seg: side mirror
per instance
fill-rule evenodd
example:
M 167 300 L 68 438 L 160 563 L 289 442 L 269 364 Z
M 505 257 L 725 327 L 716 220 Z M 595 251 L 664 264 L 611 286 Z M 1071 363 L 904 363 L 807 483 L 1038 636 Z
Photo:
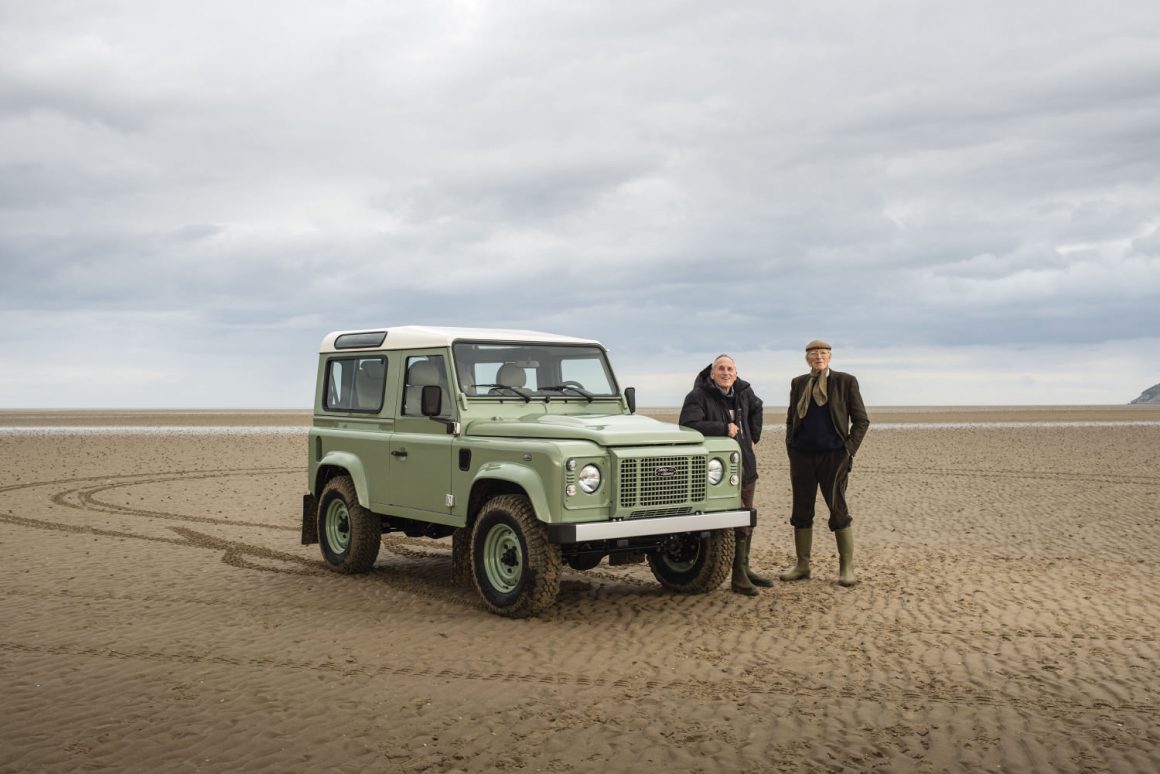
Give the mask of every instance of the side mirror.
M 420 409 L 423 416 L 430 417 L 438 416 L 441 412 L 442 390 L 440 386 L 436 385 L 424 385 L 421 391 Z
M 635 387 L 626 387 L 624 391 L 624 395 L 630 414 L 636 414 L 636 404 Z

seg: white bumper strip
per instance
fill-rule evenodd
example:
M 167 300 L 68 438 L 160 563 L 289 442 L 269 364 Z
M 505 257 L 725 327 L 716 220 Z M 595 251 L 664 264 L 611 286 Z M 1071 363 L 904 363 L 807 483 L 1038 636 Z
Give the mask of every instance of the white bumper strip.
M 559 542 L 566 543 L 628 538 L 752 526 L 755 514 L 747 509 L 743 510 L 695 514 L 674 517 L 644 518 L 616 521 L 557 525 Z

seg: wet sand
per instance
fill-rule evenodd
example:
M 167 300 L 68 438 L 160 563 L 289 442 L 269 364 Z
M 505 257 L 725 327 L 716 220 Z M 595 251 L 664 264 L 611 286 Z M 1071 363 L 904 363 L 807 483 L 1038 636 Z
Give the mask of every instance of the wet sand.
M 483 611 L 472 588 L 451 585 L 450 542 L 388 536 L 372 573 L 351 578 L 324 570 L 317 546 L 298 545 L 308 415 L 301 412 L 0 412 L 0 680 L 0 771 L 497 771 L 596 772 L 841 771 L 1160 771 L 1158 643 L 1160 625 L 1159 406 L 1107 407 L 879 409 L 850 481 L 860 585 L 838 588 L 836 547 L 825 529 L 816 530 L 813 579 L 776 585 L 753 600 L 722 590 L 693 598 L 664 593 L 643 564 L 565 573 L 558 604 L 536 620 L 509 621 Z M 789 493 L 780 412 L 770 412 L 760 446 L 759 525 L 751 555 L 758 570 L 773 574 L 790 562 Z

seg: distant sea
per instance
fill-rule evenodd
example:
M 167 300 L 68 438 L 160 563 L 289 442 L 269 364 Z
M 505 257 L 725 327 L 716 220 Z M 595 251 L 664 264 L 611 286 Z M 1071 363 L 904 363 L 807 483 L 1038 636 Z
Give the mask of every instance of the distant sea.
M 262 433 L 277 434 L 304 433 L 311 423 L 311 413 L 304 410 L 202 409 L 161 410 L 4 410 L 0 411 L 0 435 L 53 434 L 138 434 L 205 435 Z M 1152 404 L 1105 406 L 967 406 L 869 407 L 868 412 L 873 430 L 967 429 L 976 428 L 1151 426 L 1160 425 L 1160 405 Z M 765 431 L 783 431 L 786 407 L 767 407 L 765 413 Z M 638 413 L 675 424 L 679 415 L 679 407 L 641 408 Z

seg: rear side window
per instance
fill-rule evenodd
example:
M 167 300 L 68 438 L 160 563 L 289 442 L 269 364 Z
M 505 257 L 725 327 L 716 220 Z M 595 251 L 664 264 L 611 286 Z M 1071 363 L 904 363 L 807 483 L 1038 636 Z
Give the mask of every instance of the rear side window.
M 384 356 L 335 358 L 327 362 L 324 408 L 331 411 L 353 411 L 377 413 L 383 408 L 387 360 Z

